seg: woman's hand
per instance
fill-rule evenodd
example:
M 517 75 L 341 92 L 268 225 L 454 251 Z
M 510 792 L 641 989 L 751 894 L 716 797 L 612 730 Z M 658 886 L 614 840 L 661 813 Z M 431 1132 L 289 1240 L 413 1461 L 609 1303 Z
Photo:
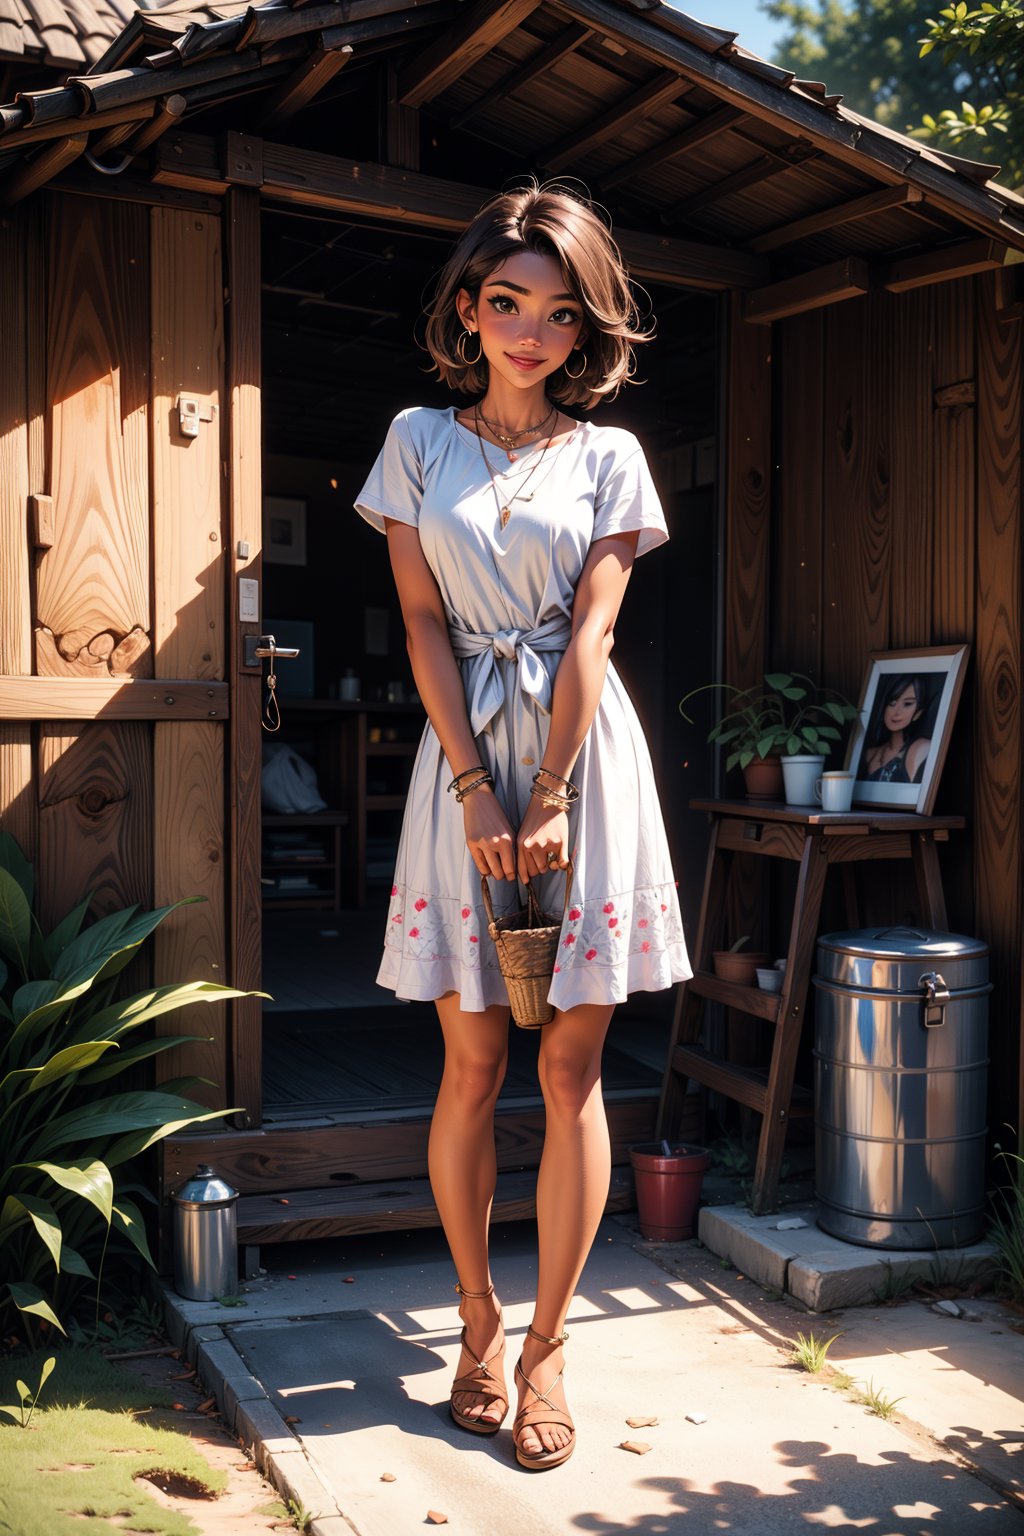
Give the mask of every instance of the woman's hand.
M 517 861 L 519 877 L 525 884 L 533 876 L 549 873 L 556 868 L 564 870 L 568 865 L 568 818 L 566 813 L 545 807 L 539 797 L 531 796 L 530 803 L 519 831 Z M 549 859 L 550 853 L 558 856 Z
M 490 787 L 486 785 L 466 796 L 462 803 L 467 847 L 479 873 L 499 879 L 515 879 L 515 841 L 513 831 L 502 807 Z

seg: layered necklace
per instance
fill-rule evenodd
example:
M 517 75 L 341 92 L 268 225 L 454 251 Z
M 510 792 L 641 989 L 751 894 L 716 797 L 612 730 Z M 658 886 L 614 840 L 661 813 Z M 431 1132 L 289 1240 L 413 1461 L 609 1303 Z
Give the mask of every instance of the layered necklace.
M 482 419 L 511 457 L 520 439 L 541 432 L 551 421 L 552 417 L 557 414 L 557 407 L 551 406 L 548 412 L 541 421 L 531 426 L 511 433 L 499 424 L 482 415 L 477 408 L 475 415 L 478 424 Z
M 503 492 L 498 485 L 485 450 L 481 424 L 493 425 L 481 414 L 478 404 L 474 409 L 474 419 L 480 451 L 495 494 L 502 530 L 506 527 L 512 513 L 512 504 L 519 500 L 527 501 L 532 499 L 533 492 L 526 494 L 526 487 L 542 463 L 552 443 L 557 423 L 557 407 L 552 409 L 539 427 L 528 428 L 514 436 L 522 436 L 550 425 L 548 436 L 540 455 L 516 491 L 510 494 Z M 502 435 L 492 427 L 497 437 Z

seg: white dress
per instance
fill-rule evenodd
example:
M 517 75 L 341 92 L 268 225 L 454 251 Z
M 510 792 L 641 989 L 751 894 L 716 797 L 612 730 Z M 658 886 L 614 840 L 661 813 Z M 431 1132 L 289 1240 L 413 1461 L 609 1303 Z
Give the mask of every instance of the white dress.
M 520 451 L 513 465 L 502 450 L 484 444 L 500 495 L 487 472 L 477 435 L 457 422 L 455 409 L 412 408 L 397 415 L 355 507 L 381 533 L 385 516 L 415 527 L 444 603 L 481 763 L 488 767 L 513 829 L 528 808 L 531 782 L 545 755 L 554 675 L 569 638 L 575 588 L 594 539 L 639 529 L 638 555 L 667 540 L 665 519 L 639 442 L 629 431 L 583 423 L 539 463 L 542 446 Z M 600 704 L 572 774 L 582 796 L 568 816 L 575 874 L 548 1001 L 557 1009 L 622 1002 L 630 992 L 662 990 L 690 975 L 675 883 L 648 750 L 639 719 L 613 666 L 609 665 Z M 466 848 L 462 808 L 445 789 L 453 773 L 428 722 L 416 755 L 403 823 L 378 982 L 406 1000 L 431 1000 L 456 991 L 466 1012 L 508 1001 L 481 899 L 480 876 Z M 557 870 L 532 882 L 544 910 L 562 912 L 565 875 Z M 523 906 L 525 893 L 512 882 L 490 881 L 495 913 Z M 517 488 L 522 490 L 503 529 L 500 511 Z

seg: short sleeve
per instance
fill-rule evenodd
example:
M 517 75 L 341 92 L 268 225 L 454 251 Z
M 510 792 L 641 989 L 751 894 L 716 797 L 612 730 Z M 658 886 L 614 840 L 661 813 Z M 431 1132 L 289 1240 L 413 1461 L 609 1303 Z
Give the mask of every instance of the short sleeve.
M 407 414 L 402 413 L 392 421 L 382 448 L 361 491 L 354 502 L 355 509 L 379 532 L 385 533 L 384 516 L 412 526 L 417 526 L 423 491 L 420 457 L 411 438 Z
M 615 452 L 603 467 L 596 490 L 593 540 L 624 532 L 641 531 L 635 554 L 643 554 L 667 541 L 668 531 L 663 509 L 643 452 L 634 439 L 628 438 L 622 449 Z

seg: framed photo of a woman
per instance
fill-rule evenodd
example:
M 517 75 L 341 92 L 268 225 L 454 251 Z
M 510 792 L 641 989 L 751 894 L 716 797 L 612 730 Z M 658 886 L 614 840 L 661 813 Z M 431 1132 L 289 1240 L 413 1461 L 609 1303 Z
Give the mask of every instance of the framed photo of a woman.
M 846 770 L 854 774 L 854 803 L 882 808 L 910 810 L 927 816 L 932 811 L 965 674 L 968 644 L 871 653 L 859 707 L 859 717 L 848 748 Z

